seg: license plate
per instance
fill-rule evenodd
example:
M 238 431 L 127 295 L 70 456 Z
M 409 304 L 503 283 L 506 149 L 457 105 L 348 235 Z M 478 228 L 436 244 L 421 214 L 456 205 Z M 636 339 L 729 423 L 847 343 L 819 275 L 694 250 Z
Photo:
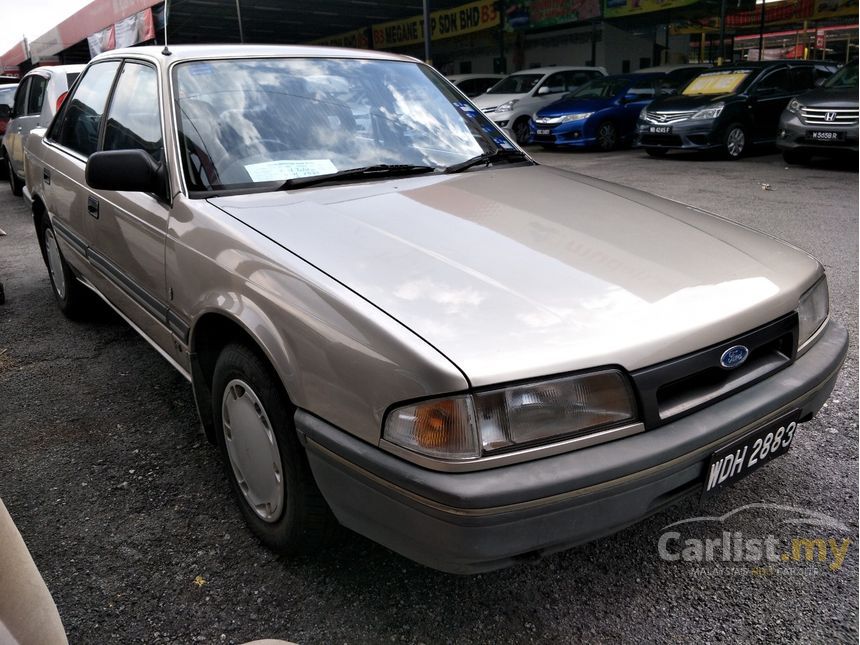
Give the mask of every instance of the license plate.
M 766 425 L 749 433 L 734 443 L 716 452 L 712 455 L 705 473 L 705 483 L 703 496 L 707 496 L 735 482 L 766 463 L 786 452 L 793 442 L 801 410 L 793 411 Z
M 829 131 L 809 131 L 807 134 L 808 138 L 816 141 L 825 142 L 843 141 L 845 137 L 845 132 Z
M 672 131 L 672 126 L 649 126 L 649 132 L 657 134 L 670 134 Z
M 549 135 L 551 134 L 551 130 L 549 129 L 537 129 L 537 134 L 540 135 Z

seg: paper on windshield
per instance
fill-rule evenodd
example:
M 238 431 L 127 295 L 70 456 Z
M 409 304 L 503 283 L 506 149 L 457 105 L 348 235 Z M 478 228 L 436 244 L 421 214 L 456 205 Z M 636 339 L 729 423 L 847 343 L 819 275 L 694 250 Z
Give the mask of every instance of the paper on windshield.
M 749 74 L 751 70 L 736 70 L 732 71 L 713 73 L 708 73 L 701 75 L 692 81 L 682 92 L 684 95 L 707 94 L 723 94 L 732 93 Z
M 309 159 L 307 160 L 279 160 L 246 165 L 245 169 L 254 182 L 280 181 L 302 177 L 323 175 L 337 172 L 336 166 L 328 159 Z

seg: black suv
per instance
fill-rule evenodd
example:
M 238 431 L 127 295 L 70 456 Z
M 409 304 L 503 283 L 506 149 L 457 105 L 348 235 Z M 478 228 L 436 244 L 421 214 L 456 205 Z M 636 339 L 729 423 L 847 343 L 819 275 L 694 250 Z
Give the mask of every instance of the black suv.
M 721 150 L 728 159 L 738 159 L 752 144 L 775 142 L 780 115 L 793 96 L 814 87 L 818 79 L 829 78 L 836 70 L 836 64 L 816 61 L 768 61 L 746 63 L 712 69 L 697 76 L 678 95 L 659 98 L 641 112 L 637 125 L 637 144 L 653 156 L 661 156 L 671 149 L 694 150 Z
M 781 149 L 786 163 L 804 163 L 814 155 L 828 156 L 840 152 L 858 153 L 858 118 L 860 114 L 858 107 L 858 64 L 856 60 L 849 63 L 817 89 L 792 99 L 780 118 L 777 147 Z

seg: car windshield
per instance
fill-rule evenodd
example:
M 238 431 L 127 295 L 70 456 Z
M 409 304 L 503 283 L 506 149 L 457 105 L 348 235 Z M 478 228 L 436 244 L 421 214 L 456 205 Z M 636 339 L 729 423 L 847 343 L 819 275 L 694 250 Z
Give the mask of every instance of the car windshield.
M 507 77 L 495 85 L 486 92 L 488 94 L 523 94 L 531 91 L 538 82 L 543 78 L 543 74 L 515 74 Z
M 840 70 L 833 76 L 825 82 L 824 86 L 830 88 L 858 88 L 858 64 L 855 62 L 848 64 Z
M 424 170 L 443 169 L 500 148 L 514 148 L 483 115 L 459 98 L 432 70 L 412 62 L 354 59 L 269 58 L 198 61 L 177 64 L 174 73 L 174 92 L 186 182 L 191 192 L 254 189 L 273 189 L 287 181 L 360 169 L 419 167 Z
M 710 95 L 731 94 L 738 90 L 743 82 L 752 74 L 752 70 L 748 69 L 738 69 L 734 70 L 729 70 L 704 73 L 692 80 L 684 89 L 682 95 Z
M 0 104 L 9 106 L 10 107 L 12 106 L 14 101 L 15 91 L 17 87 L 15 84 L 10 86 L 0 86 Z
M 617 78 L 605 77 L 592 80 L 574 93 L 569 96 L 572 98 L 610 98 L 615 96 L 624 90 L 627 86 L 631 84 L 631 79 L 627 78 Z

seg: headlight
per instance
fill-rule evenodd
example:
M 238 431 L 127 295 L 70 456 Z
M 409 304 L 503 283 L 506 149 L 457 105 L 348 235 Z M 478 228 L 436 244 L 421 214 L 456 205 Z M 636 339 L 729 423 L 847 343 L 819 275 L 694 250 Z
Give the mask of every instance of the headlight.
M 496 112 L 507 112 L 512 111 L 513 107 L 519 100 L 517 99 L 513 99 L 500 105 L 496 108 Z
M 619 370 L 609 369 L 582 375 L 571 376 L 543 382 L 512 386 L 407 405 L 392 410 L 386 418 L 383 435 L 386 440 L 413 451 L 429 456 L 456 460 L 473 459 L 500 449 L 578 435 L 635 419 L 636 410 L 633 395 L 627 380 Z
M 589 112 L 587 113 L 577 113 L 565 115 L 561 118 L 561 123 L 582 120 L 586 119 L 591 116 L 594 112 Z
M 717 103 L 708 108 L 703 109 L 699 111 L 690 118 L 694 119 L 714 119 L 719 116 L 725 107 L 724 103 Z
M 829 313 L 829 292 L 826 275 L 802 296 L 797 309 L 799 320 L 799 331 L 798 346 L 802 345 L 813 336 L 826 319 Z
M 801 110 L 804 106 L 796 99 L 792 99 L 789 103 L 787 107 L 788 111 L 794 114 L 798 114 L 799 116 Z

